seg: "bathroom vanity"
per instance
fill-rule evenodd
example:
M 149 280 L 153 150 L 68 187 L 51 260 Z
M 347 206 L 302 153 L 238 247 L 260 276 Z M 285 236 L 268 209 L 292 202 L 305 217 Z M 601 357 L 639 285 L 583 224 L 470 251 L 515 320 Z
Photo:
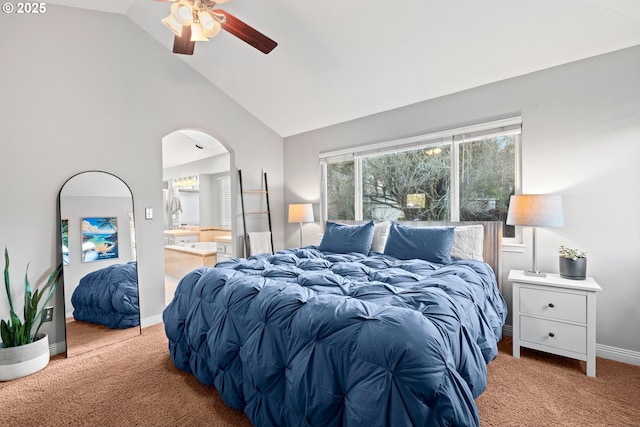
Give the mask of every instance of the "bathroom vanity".
M 230 228 L 215 226 L 187 226 L 177 230 L 164 230 L 165 242 L 164 250 L 165 256 L 165 275 L 180 279 L 191 271 L 203 266 L 214 266 L 219 261 L 231 258 L 232 250 Z

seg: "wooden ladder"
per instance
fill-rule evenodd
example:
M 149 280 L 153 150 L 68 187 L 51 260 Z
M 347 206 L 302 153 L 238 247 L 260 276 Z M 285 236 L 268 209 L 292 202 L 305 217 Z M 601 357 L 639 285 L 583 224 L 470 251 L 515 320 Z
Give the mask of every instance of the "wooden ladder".
M 249 247 L 250 247 L 249 236 L 246 223 L 246 215 L 266 215 L 268 222 L 268 230 L 270 233 L 271 250 L 273 254 L 273 242 L 272 225 L 270 208 L 267 175 L 265 171 L 262 176 L 264 189 L 250 190 L 252 189 L 244 189 L 242 175 L 242 171 L 238 170 L 239 181 L 241 201 L 241 207 L 243 224 L 244 238 L 244 256 L 247 257 L 250 252 Z M 244 197 L 246 195 L 264 195 L 266 202 L 266 211 L 254 211 L 246 212 Z

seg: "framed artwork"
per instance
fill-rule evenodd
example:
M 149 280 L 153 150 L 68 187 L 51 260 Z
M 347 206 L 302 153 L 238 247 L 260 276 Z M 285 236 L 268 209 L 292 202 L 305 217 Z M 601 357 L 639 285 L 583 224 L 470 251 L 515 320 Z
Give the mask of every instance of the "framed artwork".
M 100 260 L 118 258 L 118 244 L 117 217 L 86 217 L 82 219 L 82 262 L 91 262 Z
M 61 239 L 62 247 L 63 265 L 69 265 L 69 261 L 68 228 L 68 219 L 61 219 Z

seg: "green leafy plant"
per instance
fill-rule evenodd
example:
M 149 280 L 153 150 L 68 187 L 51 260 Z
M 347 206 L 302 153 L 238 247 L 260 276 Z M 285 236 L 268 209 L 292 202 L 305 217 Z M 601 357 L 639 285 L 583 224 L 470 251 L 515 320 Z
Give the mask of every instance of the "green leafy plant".
M 563 245 L 561 245 L 559 249 L 559 256 L 565 258 L 571 259 L 575 261 L 579 258 L 586 258 L 587 252 L 578 249 L 574 249 L 568 248 Z
M 28 269 L 28 264 L 26 269 L 24 281 L 25 292 L 24 301 L 24 321 L 21 320 L 16 313 L 12 298 L 9 274 L 9 256 L 7 248 L 5 248 L 5 260 L 4 277 L 5 287 L 8 299 L 10 311 L 10 317 L 8 321 L 4 319 L 0 321 L 0 334 L 4 347 L 15 347 L 31 343 L 35 339 L 44 320 L 43 315 L 44 308 L 52 296 L 62 275 L 62 264 L 59 265 L 49 277 L 45 285 L 40 290 L 37 286 L 33 291 L 27 277 Z M 46 296 L 41 306 L 39 305 L 45 292 Z M 37 322 L 37 327 L 33 334 L 32 331 Z

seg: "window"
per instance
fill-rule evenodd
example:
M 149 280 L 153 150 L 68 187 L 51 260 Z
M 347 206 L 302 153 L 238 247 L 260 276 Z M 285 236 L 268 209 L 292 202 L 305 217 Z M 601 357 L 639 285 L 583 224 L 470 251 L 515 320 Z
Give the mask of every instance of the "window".
M 325 218 L 336 219 L 409 220 L 504 221 L 507 214 L 509 199 L 518 187 L 521 117 L 483 124 L 341 151 L 321 154 L 320 159 L 324 180 L 322 201 Z M 505 226 L 504 237 L 515 237 L 514 226 Z
M 347 160 L 328 164 L 326 168 L 327 178 L 326 182 L 328 187 L 326 193 L 327 194 L 326 205 L 328 218 L 353 220 L 355 217 L 354 204 L 355 192 L 354 169 L 354 162 Z
M 232 227 L 231 214 L 231 198 L 230 177 L 228 176 L 217 178 L 218 202 L 219 215 L 220 221 L 220 225 L 226 227 Z
M 510 196 L 515 194 L 516 184 L 516 149 L 519 139 L 519 135 L 510 134 L 503 136 L 483 138 L 460 144 L 459 149 L 459 196 L 460 206 L 459 217 L 461 221 L 506 221 Z M 503 233 L 504 237 L 514 237 L 514 226 L 505 226 Z

